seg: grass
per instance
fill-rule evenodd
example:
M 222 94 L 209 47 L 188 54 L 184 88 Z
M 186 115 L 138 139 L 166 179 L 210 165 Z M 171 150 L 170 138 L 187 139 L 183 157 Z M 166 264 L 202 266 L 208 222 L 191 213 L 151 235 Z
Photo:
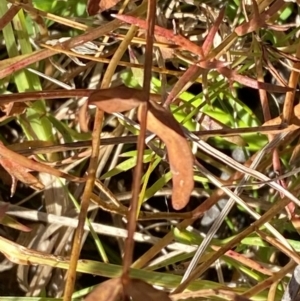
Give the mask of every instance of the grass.
M 156 138 L 148 142 L 143 154 L 142 175 L 139 189 L 134 255 L 130 275 L 168 292 L 172 300 L 195 299 L 222 299 L 281 300 L 296 266 L 300 264 L 299 251 L 299 180 L 297 174 L 298 161 L 299 119 L 298 93 L 300 59 L 298 7 L 296 3 L 280 1 L 260 1 L 254 2 L 226 1 L 224 12 L 220 1 L 176 2 L 172 1 L 157 1 L 157 23 L 162 28 L 156 28 L 150 82 L 152 100 L 158 103 L 169 102 L 167 108 L 182 127 L 196 160 L 194 166 L 195 186 L 188 205 L 177 213 L 172 207 L 172 170 L 163 140 Z M 88 15 L 86 1 L 33 1 L 26 4 L 11 0 L 0 3 L 0 109 L 0 139 L 5 146 L 31 159 L 78 177 L 94 173 L 96 178 L 81 183 L 40 171 L 26 169 L 14 156 L 7 158 L 0 152 L 0 180 L 2 198 L 0 251 L 7 259 L 0 274 L 9 284 L 0 288 L 0 300 L 68 300 L 64 293 L 72 245 L 81 203 L 90 202 L 84 232 L 79 242 L 81 250 L 72 300 L 82 300 L 99 282 L 122 275 L 122 258 L 128 250 L 125 244 L 128 214 L 138 153 L 136 143 L 143 123 L 137 122 L 135 109 L 127 112 L 101 115 L 90 107 L 85 113 L 84 105 L 92 90 L 123 86 L 142 90 L 148 72 L 143 70 L 147 45 L 143 28 L 148 24 L 136 19 L 121 21 L 110 17 L 109 13 L 132 14 L 142 20 L 146 19 L 147 3 L 121 1 L 100 18 Z M 27 173 L 32 172 L 44 189 L 34 190 Z M 207 227 L 203 221 L 217 204 L 212 221 Z M 101 135 L 100 143 L 95 136 L 94 121 L 100 125 L 96 128 Z M 18 181 L 14 195 L 10 196 L 15 177 Z M 6 270 L 9 261 L 13 262 L 13 267 Z M 233 154 L 238 151 L 240 161 Z M 59 39 L 70 36 L 68 41 Z M 279 177 L 291 171 L 287 177 Z

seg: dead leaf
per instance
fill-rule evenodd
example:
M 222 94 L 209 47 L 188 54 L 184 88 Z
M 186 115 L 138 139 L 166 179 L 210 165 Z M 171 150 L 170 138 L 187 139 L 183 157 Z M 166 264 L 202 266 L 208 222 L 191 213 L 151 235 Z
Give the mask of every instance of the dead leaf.
M 107 10 L 111 8 L 120 2 L 120 0 L 89 0 L 87 4 L 87 11 L 90 16 L 94 15 L 100 12 Z
M 235 32 L 238 36 L 242 36 L 250 33 L 258 29 L 266 27 L 265 19 L 262 17 L 258 18 L 254 18 L 249 21 L 250 22 L 245 22 L 237 27 L 235 30 Z
M 141 301 L 139 300 L 148 301 L 171 301 L 167 293 L 157 290 L 147 283 L 141 280 L 137 279 L 131 279 L 124 285 L 121 278 L 114 278 L 116 279 L 111 279 L 100 284 L 85 298 L 85 301 L 122 301 L 125 296 L 129 297 L 134 301 Z
M 144 96 L 142 90 L 132 89 L 125 86 L 121 86 L 113 88 L 98 90 L 91 93 L 89 98 L 88 103 L 98 106 L 102 110 L 107 113 L 111 113 L 127 111 L 137 107 L 144 102 L 143 99 Z
M 179 210 L 185 207 L 189 201 L 190 195 L 194 187 L 193 174 L 193 156 L 189 145 L 179 125 L 170 112 L 155 103 L 150 101 L 151 106 L 149 108 L 147 119 L 147 128 L 161 138 L 166 145 L 172 174 L 173 185 L 172 198 L 172 204 L 175 210 Z M 138 114 L 139 121 L 141 122 L 139 113 L 140 113 L 139 109 Z
M 44 185 L 35 177 L 31 174 L 29 173 L 29 169 L 22 166 L 16 162 L 10 159 L 3 157 L 0 154 L 0 163 L 4 169 L 8 172 L 12 179 L 11 190 L 11 198 L 14 194 L 16 189 L 17 182 L 18 180 L 28 185 L 37 190 L 40 190 L 44 188 Z
M 0 221 L 4 218 L 9 207 L 9 204 L 7 203 L 1 206 L 0 207 Z
M 15 219 L 7 215 L 6 215 L 0 220 L 0 224 L 2 224 L 4 226 L 8 227 L 25 232 L 30 232 L 32 229 L 22 224 Z
M 10 103 L 0 106 L 0 107 L 3 112 L 5 112 L 5 116 L 4 116 L 0 118 L 0 122 L 2 122 L 8 118 L 12 116 L 16 116 L 22 114 L 26 110 L 27 106 L 25 103 Z
M 46 165 L 29 159 L 11 150 L 4 146 L 2 142 L 0 142 L 0 163 L 5 170 L 10 174 L 12 178 L 12 182 L 11 193 L 14 194 L 16 186 L 16 181 L 19 180 L 35 189 L 39 190 L 44 188 L 44 185 L 35 177 L 28 172 L 33 171 L 44 172 L 54 176 L 64 178 L 71 181 L 80 182 L 84 182 L 85 179 L 70 175 Z
M 31 230 L 31 229 L 15 220 L 15 219 L 5 214 L 7 212 L 9 207 L 9 203 L 5 203 L 4 205 L 0 206 L 0 224 L 4 225 L 4 226 L 12 228 L 18 230 L 26 232 L 30 232 Z
M 19 6 L 11 5 L 10 7 L 5 14 L 1 16 L 0 21 L 0 30 L 2 30 L 14 17 L 19 11 L 22 8 Z
M 217 68 L 218 72 L 226 77 L 231 81 L 235 81 L 246 86 L 250 87 L 254 89 L 261 89 L 272 92 L 285 93 L 289 91 L 293 91 L 294 89 L 289 87 L 274 85 L 269 83 L 261 82 L 244 75 L 239 74 L 237 71 L 224 67 Z
M 123 286 L 121 280 L 121 278 L 114 278 L 116 279 L 111 279 L 104 282 L 98 285 L 84 300 L 87 301 L 120 301 L 122 300 L 123 292 Z
M 154 133 L 161 138 L 166 145 L 170 163 L 171 170 L 173 177 L 173 181 L 172 204 L 175 210 L 179 210 L 185 207 L 189 200 L 191 192 L 194 186 L 193 173 L 193 163 L 194 159 L 189 145 L 179 125 L 170 112 L 160 106 L 152 101 L 150 100 L 147 118 L 147 129 Z M 89 104 L 95 105 L 100 109 L 108 113 L 128 111 L 129 110 L 138 107 L 138 118 L 141 123 L 140 117 L 141 109 L 145 102 L 145 98 L 143 93 L 141 90 L 133 89 L 122 86 L 108 89 L 100 90 L 92 93 L 89 98 Z
M 300 104 L 297 104 L 294 108 L 293 114 L 291 119 L 290 123 L 285 130 L 286 131 L 293 131 L 299 128 L 300 126 Z M 273 119 L 269 120 L 262 125 L 264 126 L 276 125 L 284 123 L 283 122 L 283 116 L 281 113 L 281 115 Z M 272 131 L 272 134 L 274 134 L 282 132 L 282 130 L 277 130 L 279 131 Z
M 40 50 L 34 51 L 28 54 L 19 55 L 11 58 L 4 59 L 0 61 L 0 79 L 10 75 L 15 72 L 28 66 L 39 61 L 54 55 L 56 53 L 55 52 L 48 49 L 44 49 Z
M 131 297 L 133 301 L 141 301 L 139 300 L 148 301 L 171 301 L 167 293 L 156 289 L 152 286 L 145 282 L 139 279 L 130 279 L 129 284 L 124 287 L 125 294 Z

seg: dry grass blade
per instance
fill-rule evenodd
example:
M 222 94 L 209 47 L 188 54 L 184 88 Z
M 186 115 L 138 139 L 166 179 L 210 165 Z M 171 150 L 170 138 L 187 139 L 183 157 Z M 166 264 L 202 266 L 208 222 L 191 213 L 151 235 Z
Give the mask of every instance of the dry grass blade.
M 47 49 L 43 49 L 27 54 L 22 55 L 4 60 L 0 62 L 0 79 L 5 77 L 36 62 L 38 62 L 44 59 L 54 55 L 58 52 L 53 50 Z M 63 43 L 56 47 L 58 51 L 61 50 L 74 47 L 95 39 L 112 31 L 120 26 L 121 22 L 117 20 L 108 23 L 100 26 L 89 31 L 81 35 L 75 37 Z M 136 14 L 143 13 L 145 9 L 145 4 L 146 3 L 142 4 L 133 11 L 132 14 Z
M 89 205 L 90 196 L 92 192 L 96 176 L 97 165 L 98 161 L 100 140 L 100 136 L 102 128 L 103 112 L 97 109 L 94 125 L 94 129 L 92 137 L 92 151 L 88 169 L 87 181 L 85 187 L 82 197 L 81 207 L 78 219 L 78 226 L 75 233 L 74 238 L 71 255 L 70 263 L 70 267 L 68 271 L 67 278 L 64 295 L 64 301 L 71 301 L 74 288 L 77 263 L 79 257 L 81 245 L 82 240 L 84 232 L 84 227 L 88 209 Z
M 19 7 L 14 6 L 10 7 L 8 11 L 0 18 L 0 30 L 2 30 L 13 18 L 19 11 L 20 9 L 20 7 Z
M 190 275 L 188 281 L 191 281 L 191 279 L 195 279 L 210 267 L 211 264 L 217 259 L 238 244 L 242 238 L 247 236 L 254 231 L 273 217 L 276 213 L 281 211 L 290 201 L 287 199 L 283 199 L 282 201 L 276 204 L 268 211 L 258 220 L 257 220 L 250 226 L 241 232 L 228 243 L 213 254 L 211 256 L 207 261 L 203 263 L 194 270 Z M 187 286 L 187 281 L 184 281 L 174 292 L 180 291 Z M 268 283 L 270 286 L 271 284 L 269 281 Z
M 274 0 L 258 1 L 231 0 L 224 5 L 224 1 L 158 0 L 135 1 L 127 0 L 40 1 L 0 0 L 0 166 L 0 232 L 0 255 L 17 268 L 16 275 L 9 274 L 22 290 L 19 297 L 13 287 L 3 292 L 0 282 L 0 300 L 6 300 L 6 291 L 13 295 L 11 299 L 83 299 L 87 301 L 158 301 L 199 299 L 244 301 L 257 300 L 279 301 L 286 286 L 282 301 L 296 301 L 299 289 L 298 272 L 300 244 L 295 237 L 300 231 L 298 209 L 300 205 L 299 157 L 300 105 L 296 101 L 299 95 L 299 22 L 297 1 Z M 287 265 L 280 260 L 282 255 L 291 259 Z M 4 275 L 0 262 L 0 281 Z M 214 268 L 218 279 L 211 278 Z M 118 10 L 115 20 L 110 17 Z
M 244 296 L 242 297 L 250 298 L 254 295 L 255 295 L 264 290 L 268 288 L 275 282 L 282 279 L 283 278 L 295 268 L 297 264 L 292 260 L 290 260 L 285 266 L 281 268 L 279 272 L 274 273 L 271 277 L 264 279 L 266 280 L 261 281 L 256 285 L 249 289 L 249 290 L 242 294 Z
M 296 93 L 295 90 L 294 90 L 286 93 L 283 110 L 283 122 L 288 124 L 293 123 L 293 113 L 294 101 Z M 299 81 L 299 71 L 295 71 L 300 69 L 300 62 L 295 62 L 293 66 L 294 69 L 292 71 L 290 75 L 289 82 L 289 86 L 294 88 L 296 89 L 297 86 Z M 300 51 L 299 42 L 298 44 L 298 48 L 296 54 L 296 58 L 299 59 L 300 57 Z M 295 108 L 294 111 L 295 113 Z
M 69 270 L 65 288 L 64 301 L 68 301 L 71 300 L 74 288 L 76 268 L 80 252 L 82 237 L 83 239 L 85 221 L 89 204 L 90 196 L 92 192 L 96 176 L 96 172 L 98 163 L 100 141 L 100 137 L 104 116 L 104 111 L 97 108 L 96 112 L 92 137 L 92 149 L 91 158 L 89 164 L 87 182 L 83 193 L 80 213 L 78 227 L 75 233 L 74 241 L 73 243 Z M 84 42 L 93 40 L 101 35 L 113 30 L 121 24 L 118 20 L 114 20 L 114 21 L 104 25 L 97 29 L 93 29 L 80 37 L 76 37 L 67 42 L 68 43 L 61 46 L 70 48 L 81 44 Z M 145 9 L 145 3 L 143 3 L 131 13 L 141 14 Z M 107 32 L 102 32 L 103 28 L 106 28 Z
M 134 177 L 132 183 L 132 196 L 130 204 L 127 229 L 128 231 L 128 236 L 125 242 L 125 251 L 123 259 L 122 275 L 121 277 L 124 288 L 124 295 L 127 300 L 129 298 L 125 291 L 126 287 L 131 284 L 131 280 L 129 274 L 131 264 L 132 264 L 134 253 L 134 234 L 137 224 L 137 215 L 139 208 L 139 198 L 142 174 L 143 174 L 143 157 L 145 146 L 145 141 L 147 129 L 147 116 L 149 108 L 150 94 L 151 70 L 153 58 L 153 42 L 154 38 L 153 34 L 154 30 L 156 6 L 156 1 L 148 1 L 147 6 L 147 17 L 148 29 L 146 33 L 146 43 L 143 81 L 143 98 L 144 102 L 142 106 L 139 106 L 140 113 L 142 117 L 142 122 L 140 119 L 140 131 L 137 144 L 137 150 L 136 165 L 134 171 Z
M 284 6 L 285 2 L 282 0 L 277 0 L 271 5 L 267 11 L 263 12 L 260 14 L 258 14 L 258 9 L 256 1 L 252 1 L 254 15 L 249 21 L 245 22 L 240 25 L 235 29 L 235 33 L 239 36 L 242 36 L 248 33 L 250 33 L 263 27 L 267 27 L 266 20 L 268 20 L 272 15 L 276 13 Z
M 269 243 L 285 254 L 291 259 L 295 261 L 299 266 L 300 264 L 300 256 L 294 251 L 296 250 L 291 250 L 287 248 L 281 242 L 276 239 L 269 236 L 262 231 L 261 231 L 257 229 L 256 232 L 259 236 L 267 242 Z
M 224 67 L 229 64 L 223 62 L 214 60 L 210 61 L 204 59 L 196 63 L 199 66 L 205 69 L 211 69 L 216 68 L 218 72 L 226 77 L 231 81 L 235 81 L 246 86 L 256 89 L 264 89 L 268 91 L 273 92 L 284 93 L 288 91 L 294 91 L 294 89 L 290 87 L 284 87 L 258 81 L 247 76 L 239 74 L 234 70 Z M 176 35 L 170 30 L 157 26 L 155 26 L 155 34 L 163 36 L 177 45 L 181 46 L 184 50 L 189 51 L 199 56 L 200 58 L 205 57 L 202 47 L 198 46 L 197 44 L 193 43 L 182 36 L 177 34 Z M 147 23 L 143 20 L 136 17 L 129 16 L 125 15 L 115 15 L 116 18 L 123 21 L 140 27 L 147 30 Z
M 9 205 L 10 204 L 6 203 L 0 206 L 0 223 L 1 225 L 15 229 L 26 232 L 30 232 L 31 230 L 30 228 L 18 222 L 13 218 L 7 215 L 8 207 L 9 209 Z
M 193 298 L 192 299 L 196 298 L 200 298 L 217 297 L 223 297 L 227 299 L 227 300 L 238 301 L 250 301 L 248 298 L 238 295 L 230 290 L 220 289 L 204 289 L 194 292 L 186 292 L 178 294 L 175 294 L 171 296 L 171 300 L 176 301 Z
M 237 261 L 241 262 L 244 265 L 254 270 L 256 270 L 265 275 L 271 275 L 273 274 L 271 271 L 260 264 L 251 259 L 246 257 L 247 256 L 242 255 L 237 252 L 230 250 L 226 252 L 225 255 L 230 257 Z M 217 250 L 221 248 L 213 245 L 210 247 L 214 250 Z
M 195 64 L 196 65 L 191 65 L 179 79 L 169 94 L 164 105 L 167 106 L 174 101 L 178 94 L 183 91 L 184 88 L 187 88 L 187 85 L 191 85 L 194 81 L 197 78 L 201 75 L 202 71 L 202 70 L 199 66 Z M 219 15 L 215 23 L 210 30 L 204 42 L 202 47 L 203 49 L 203 55 L 206 56 L 209 52 L 212 46 L 213 42 L 213 40 L 216 34 L 222 20 L 223 19 L 225 10 L 222 10 Z M 202 58 L 204 57 L 199 57 Z

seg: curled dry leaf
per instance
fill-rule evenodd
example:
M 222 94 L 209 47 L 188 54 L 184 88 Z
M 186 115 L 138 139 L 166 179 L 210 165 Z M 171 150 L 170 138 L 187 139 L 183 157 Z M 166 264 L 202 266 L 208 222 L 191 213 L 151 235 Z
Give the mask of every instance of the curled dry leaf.
M 17 182 L 18 180 L 28 185 L 37 190 L 40 190 L 44 188 L 44 185 L 35 177 L 31 174 L 29 173 L 29 169 L 24 167 L 16 162 L 10 159 L 0 156 L 0 163 L 2 166 L 7 172 L 11 177 L 12 181 L 11 188 L 11 198 L 14 194 L 16 189 Z
M 130 281 L 128 285 L 124 288 L 126 295 L 129 296 L 135 301 L 141 300 L 146 301 L 171 301 L 171 300 L 167 293 L 162 291 L 157 290 L 147 283 L 139 279 L 130 279 Z
M 193 156 L 190 148 L 179 125 L 170 112 L 161 107 L 152 101 L 150 101 L 147 117 L 147 129 L 154 133 L 162 139 L 166 146 L 169 158 L 171 170 L 173 177 L 173 181 L 172 204 L 175 210 L 179 210 L 186 206 L 189 200 L 191 192 L 194 186 L 193 173 Z M 89 98 L 89 104 L 95 105 L 100 109 L 108 113 L 127 111 L 138 106 L 138 118 L 141 123 L 140 117 L 141 107 L 145 104 L 143 91 L 129 88 L 123 86 L 103 90 L 99 90 L 91 94 Z
M 2 122 L 12 116 L 16 116 L 23 113 L 26 110 L 27 106 L 25 103 L 6 103 L 8 104 L 0 105 L 1 112 L 2 110 L 5 114 L 6 115 L 0 118 L 0 122 Z
M 147 128 L 161 138 L 166 145 L 168 152 L 173 181 L 172 202 L 173 207 L 178 210 L 183 208 L 188 202 L 194 186 L 193 177 L 193 157 L 191 153 L 190 147 L 178 123 L 169 112 L 154 102 L 150 102 L 151 104 L 147 117 Z M 137 114 L 140 121 L 140 109 Z
M 123 285 L 121 278 L 114 278 L 116 279 L 111 279 L 100 284 L 85 298 L 85 301 L 119 301 L 124 300 L 124 296 L 130 297 L 134 301 L 141 301 L 139 300 L 148 301 L 171 301 L 167 293 L 157 290 L 147 283 L 141 280 L 137 279 L 130 279 L 126 285 Z
M 120 86 L 114 88 L 104 89 L 92 92 L 87 103 L 95 105 L 102 110 L 107 113 L 111 113 L 127 111 L 137 107 L 143 102 L 144 95 L 142 90 L 132 89 L 124 86 Z
M 9 203 L 5 203 L 5 204 L 0 206 L 0 224 L 15 229 L 26 232 L 30 232 L 31 230 L 31 229 L 15 220 L 15 219 L 11 217 L 6 214 L 8 210 L 9 206 Z
M 11 193 L 13 195 L 15 191 L 16 187 L 17 179 L 24 183 L 38 190 L 43 189 L 44 185 L 35 177 L 28 172 L 35 171 L 47 173 L 52 175 L 58 177 L 64 178 L 71 181 L 81 182 L 85 182 L 85 179 L 70 175 L 46 165 L 29 159 L 11 150 L 4 146 L 2 142 L 0 142 L 0 165 L 10 174 L 12 178 L 12 182 Z
M 116 279 L 111 279 L 104 282 L 98 285 L 84 300 L 87 301 L 120 301 L 122 300 L 123 292 L 123 287 L 122 283 L 121 278 L 114 278 Z
M 285 131 L 294 131 L 300 128 L 300 104 L 297 104 L 294 108 L 294 109 L 290 124 L 283 130 Z M 263 124 L 263 126 L 278 125 L 283 123 L 283 116 L 281 113 L 281 115 L 273 119 L 269 120 Z M 270 132 L 273 134 L 276 134 L 284 131 L 282 130 L 275 130 Z
M 87 11 L 90 16 L 94 15 L 98 13 L 106 10 L 111 8 L 121 1 L 119 0 L 89 0 L 87 4 Z
M 30 232 L 32 229 L 22 224 L 15 219 L 7 215 L 3 217 L 0 222 L 3 226 L 10 227 L 10 228 L 25 232 Z

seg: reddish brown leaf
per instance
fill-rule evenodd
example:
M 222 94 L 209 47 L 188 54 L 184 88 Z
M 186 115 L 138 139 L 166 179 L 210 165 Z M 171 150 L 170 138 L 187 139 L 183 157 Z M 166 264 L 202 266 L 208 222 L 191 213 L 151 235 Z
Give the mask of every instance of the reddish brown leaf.
M 299 129 L 300 125 L 300 104 L 299 104 L 295 106 L 294 109 L 291 119 L 290 124 L 284 129 L 284 131 L 288 131 L 290 132 Z M 282 124 L 284 122 L 283 119 L 283 114 L 281 114 L 281 115 L 273 119 L 269 120 L 262 125 L 264 126 L 269 126 Z M 276 134 L 282 132 L 283 130 L 275 130 L 270 132 L 272 133 L 270 134 Z
M 166 145 L 170 163 L 171 170 L 173 177 L 173 185 L 172 204 L 175 209 L 179 210 L 186 206 L 189 200 L 191 192 L 194 186 L 193 175 L 193 163 L 194 159 L 189 146 L 179 125 L 170 112 L 161 107 L 157 104 L 151 101 L 150 102 L 147 117 L 147 129 L 148 129 L 160 137 Z M 139 121 L 141 122 L 140 117 L 141 109 L 145 102 L 142 91 L 125 87 L 118 87 L 104 90 L 99 90 L 91 94 L 89 100 L 89 104 L 95 105 L 100 109 L 108 113 L 125 111 L 139 106 L 138 115 Z
M 40 190 L 44 188 L 44 185 L 35 177 L 31 174 L 29 173 L 29 169 L 22 166 L 16 162 L 10 159 L 0 156 L 0 163 L 4 169 L 8 172 L 12 179 L 11 192 L 11 198 L 14 194 L 16 189 L 17 180 L 18 180 L 28 185 L 37 190 Z
M 269 27 L 266 23 L 266 22 L 271 16 L 275 14 L 285 5 L 285 1 L 274 1 L 267 11 L 264 12 L 259 14 L 259 10 L 256 1 L 252 1 L 254 15 L 252 19 L 247 22 L 242 23 L 242 24 L 235 29 L 236 34 L 240 36 L 250 33 L 258 29 L 265 27 Z
M 127 88 L 129 87 L 124 86 L 114 87 L 114 88 L 98 90 L 94 92 L 92 92 L 89 98 L 89 104 L 93 104 L 99 107 L 99 108 L 107 113 L 122 112 L 130 110 L 139 106 L 144 101 L 143 94 L 142 90 L 132 89 Z
M 0 220 L 0 224 L 2 224 L 4 226 L 9 227 L 13 229 L 19 230 L 25 232 L 30 232 L 32 229 L 22 224 L 13 218 L 7 215 Z
M 15 219 L 7 215 L 6 214 L 7 211 L 9 207 L 9 205 L 8 203 L 4 203 L 6 204 L 0 206 L 0 224 L 18 230 L 26 232 L 30 232 L 31 230 L 31 229 L 15 220 Z
M 100 12 L 104 11 L 111 8 L 120 2 L 120 0 L 100 0 L 99 6 L 100 8 Z
M 173 117 L 171 113 L 155 103 L 151 102 L 147 118 L 147 128 L 161 138 L 166 145 L 168 152 L 173 181 L 172 202 L 174 209 L 179 210 L 185 207 L 189 201 L 190 195 L 194 187 L 193 174 L 193 158 L 190 147 L 179 125 Z M 139 115 L 139 120 L 141 121 Z M 138 113 L 140 113 L 140 109 Z
M 0 141 L 0 163 L 3 167 L 11 176 L 13 181 L 11 191 L 13 195 L 16 185 L 16 180 L 19 180 L 32 187 L 39 190 L 44 188 L 43 184 L 40 183 L 37 178 L 30 174 L 29 171 L 33 171 L 44 172 L 50 174 L 54 176 L 63 178 L 67 179 L 71 181 L 84 182 L 85 179 L 70 175 L 46 165 L 29 159 L 11 150 L 6 147 Z
M 99 4 L 99 0 L 88 0 L 87 5 L 87 11 L 89 16 L 91 16 L 96 15 L 99 11 L 100 9 Z
M 293 89 L 289 87 L 286 87 L 280 86 L 258 81 L 249 77 L 239 74 L 234 70 L 225 67 L 223 68 L 219 68 L 217 69 L 219 73 L 220 73 L 232 81 L 235 81 L 249 87 L 256 89 L 263 89 L 272 92 L 285 93 L 288 91 L 292 91 Z
M 98 285 L 85 299 L 85 301 L 120 301 L 122 300 L 123 292 L 123 286 L 120 278 L 114 278 L 116 279 L 111 279 L 104 282 Z
M 231 63 L 225 62 L 224 62 L 216 60 L 209 61 L 205 60 L 205 59 L 195 63 L 201 68 L 209 70 L 214 69 L 223 68 L 229 65 Z
M 22 7 L 12 5 L 9 9 L 0 19 L 0 30 L 2 30 L 14 17 L 19 11 L 21 8 Z
M 188 88 L 188 85 L 190 85 L 199 77 L 202 72 L 201 68 L 201 65 L 197 64 L 190 66 L 174 85 L 165 102 L 165 106 L 167 106 L 171 104 L 174 100 L 183 90 Z M 209 31 L 208 35 L 206 37 L 202 47 L 203 49 L 203 55 L 206 56 L 209 52 L 212 47 L 214 38 L 216 34 L 222 20 L 224 16 L 225 10 L 224 8 L 220 13 L 213 26 Z
M 198 66 L 196 65 L 197 64 L 189 66 L 189 67 L 179 79 L 175 84 L 169 94 L 165 102 L 165 106 L 168 106 L 173 102 L 183 89 L 187 89 L 186 86 L 188 83 L 192 83 L 198 78 L 201 73 L 202 69 Z
M 130 279 L 129 284 L 125 286 L 124 290 L 127 296 L 129 296 L 135 301 L 141 300 L 146 301 L 171 301 L 171 300 L 167 293 L 156 289 L 154 288 L 149 284 L 139 279 Z
M 96 13 L 101 12 L 111 8 L 121 1 L 119 0 L 89 0 L 87 6 L 87 11 L 90 16 L 93 15 L 98 14 Z
M 225 76 L 231 81 L 235 81 L 249 87 L 256 89 L 263 89 L 272 92 L 284 93 L 288 91 L 292 91 L 294 89 L 287 87 L 283 87 L 271 84 L 261 82 L 239 74 L 234 70 L 224 67 L 226 63 L 218 61 L 210 62 L 204 61 L 206 60 L 202 60 L 197 64 L 201 67 L 205 69 L 209 69 L 216 68 L 218 72 Z M 171 30 L 166 29 L 159 26 L 155 26 L 155 34 L 165 36 L 168 40 L 172 42 L 186 50 L 198 55 L 202 58 L 204 57 L 204 53 L 201 47 L 178 34 L 175 35 Z M 124 15 L 113 15 L 118 19 L 127 23 L 135 25 L 141 27 L 139 28 L 147 29 L 147 23 L 143 20 L 136 17 Z
M 203 58 L 203 51 L 201 47 L 185 38 L 179 34 L 174 34 L 173 30 L 169 30 L 159 26 L 155 26 L 155 35 L 159 35 L 164 37 L 169 41 L 177 45 L 180 45 L 181 47 L 198 55 Z M 147 23 L 146 21 L 133 16 L 123 15 L 112 15 L 116 18 L 127 23 L 135 25 L 143 29 L 147 29 Z
M 220 12 L 212 27 L 209 31 L 207 36 L 206 36 L 202 46 L 204 53 L 204 55 L 207 55 L 211 49 L 213 45 L 213 41 L 222 21 L 224 17 L 225 11 L 225 6 Z
M 122 282 L 121 278 L 114 278 L 116 279 L 111 279 L 100 284 L 85 298 L 85 301 L 119 301 L 124 300 L 123 297 L 126 296 L 131 298 L 131 300 L 138 301 L 138 300 L 149 301 L 171 301 L 167 293 L 157 290 L 147 283 L 141 280 L 137 279 L 131 279 L 124 285 Z
M 14 103 L 4 104 L 2 107 L 0 104 L 0 108 L 1 108 L 4 113 L 5 111 L 5 116 L 4 116 L 0 118 L 0 122 L 2 122 L 7 119 L 11 117 L 12 116 L 16 116 L 20 114 L 24 113 L 25 109 L 26 111 L 27 106 L 25 103 L 21 103 L 21 102 L 19 103 Z
M 0 221 L 4 218 L 8 209 L 9 205 L 8 203 L 5 204 L 0 206 Z
M 246 22 L 242 24 L 235 29 L 235 33 L 239 36 L 243 36 L 244 35 L 252 32 L 263 27 L 265 27 L 265 20 L 261 18 L 259 20 L 255 19 L 252 19 L 248 22 Z
M 55 53 L 56 52 L 46 49 L 42 49 L 44 50 L 38 50 L 33 52 L 29 54 L 19 55 L 15 57 L 6 59 L 0 61 L 0 79 L 1 79 L 12 74 L 17 71 L 26 67 L 34 63 L 54 55 Z

